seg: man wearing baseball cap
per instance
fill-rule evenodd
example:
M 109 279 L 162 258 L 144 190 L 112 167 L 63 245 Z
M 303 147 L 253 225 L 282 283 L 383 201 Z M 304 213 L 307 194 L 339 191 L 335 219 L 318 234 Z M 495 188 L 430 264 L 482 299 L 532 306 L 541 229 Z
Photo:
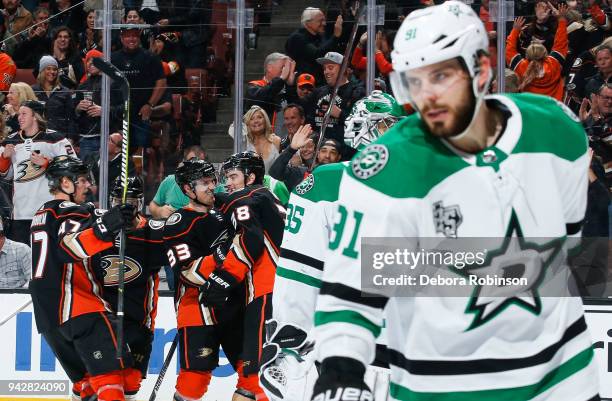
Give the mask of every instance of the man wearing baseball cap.
M 29 100 L 22 103 L 19 109 L 18 119 L 21 130 L 8 136 L 0 145 L 0 174 L 6 175 L 12 167 L 13 175 L 13 219 L 7 237 L 12 240 L 28 244 L 31 242 L 29 237 L 31 221 L 39 206 L 52 198 L 48 188 L 48 181 L 45 176 L 45 172 L 50 160 L 55 156 L 64 155 L 76 156 L 71 144 L 63 135 L 56 132 L 46 130 L 45 107 L 41 102 Z
M 314 89 L 316 85 L 316 81 L 313 75 L 306 73 L 302 73 L 304 74 L 299 75 L 297 81 L 297 92 L 298 98 L 302 99 L 311 93 Z
M 321 57 L 316 60 L 322 67 L 326 85 L 316 88 L 313 92 L 307 99 L 308 106 L 306 108 L 308 115 L 307 121 L 313 123 L 313 128 L 319 132 L 322 128 L 324 117 L 329 107 L 332 108 L 325 133 L 325 138 L 333 138 L 342 144 L 344 136 L 344 121 L 350 112 L 354 103 L 365 96 L 365 89 L 360 82 L 351 82 L 347 79 L 348 74 L 339 75 L 343 57 L 340 53 L 334 52 L 327 52 L 324 57 Z M 335 99 L 331 101 L 331 94 L 338 79 L 340 82 Z M 343 150 L 342 155 L 346 154 Z
M 137 148 L 145 148 L 150 146 L 151 139 L 150 120 L 152 108 L 156 106 L 162 97 L 167 85 L 162 65 L 159 57 L 141 47 L 140 30 L 137 25 L 127 25 L 121 28 L 120 38 L 123 48 L 112 53 L 111 61 L 118 69 L 124 73 L 130 84 L 131 89 L 130 144 Z

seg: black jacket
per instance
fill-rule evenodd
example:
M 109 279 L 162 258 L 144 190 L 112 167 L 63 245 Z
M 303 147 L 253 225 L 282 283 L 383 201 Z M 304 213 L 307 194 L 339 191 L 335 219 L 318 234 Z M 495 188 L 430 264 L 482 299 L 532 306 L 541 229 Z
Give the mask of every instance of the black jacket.
M 39 84 L 34 84 L 32 88 L 39 101 L 45 102 L 45 110 L 48 128 L 63 134 L 67 137 L 72 138 L 76 137 L 76 126 L 74 116 L 74 106 L 72 98 L 72 94 L 70 90 L 64 86 L 60 85 L 56 86 L 48 97 Z
M 13 58 L 18 68 L 25 69 L 32 69 L 37 68 L 40 60 L 42 56 L 51 52 L 52 43 L 50 38 L 48 36 L 42 37 L 36 37 L 30 38 L 27 35 L 23 40 L 18 43 L 13 54 Z
M 297 95 L 295 90 L 295 86 L 288 86 L 285 81 L 278 77 L 268 82 L 264 80 L 250 81 L 247 87 L 247 95 L 245 99 L 245 110 L 248 110 L 251 106 L 255 105 L 259 106 L 265 110 L 273 124 L 275 112 L 280 112 L 284 104 L 293 103 L 297 100 Z
M 325 133 L 325 138 L 332 138 L 338 140 L 342 145 L 344 142 L 344 123 L 346 118 L 350 113 L 355 102 L 365 96 L 365 89 L 361 82 L 355 81 L 350 81 L 339 87 L 334 103 L 341 109 L 341 113 L 338 119 L 330 116 Z M 314 90 L 306 100 L 311 104 L 307 108 L 308 112 L 307 116 L 307 122 L 311 124 L 316 131 L 320 131 L 325 114 L 330 104 L 331 93 L 334 89 L 327 84 Z
M 289 165 L 289 161 L 297 151 L 289 146 L 281 152 L 269 169 L 268 174 L 272 177 L 283 182 L 289 191 L 290 191 L 301 182 L 308 171 L 306 167 L 299 166 L 297 167 Z
M 73 102 L 74 106 L 74 116 L 77 127 L 77 131 L 80 136 L 93 136 L 100 135 L 100 131 L 101 117 L 90 117 L 86 112 L 75 109 L 79 103 L 84 97 L 84 92 L 88 91 L 92 91 L 92 100 L 96 105 L 101 105 L 101 89 L 102 75 L 96 75 L 89 78 L 79 86 L 74 96 Z M 111 86 L 110 115 L 110 133 L 120 129 L 123 112 L 123 100 L 120 92 L 116 86 L 114 81 Z
M 339 47 L 339 40 L 334 36 L 326 40 L 320 35 L 313 35 L 304 28 L 301 28 L 291 34 L 287 40 L 285 46 L 285 51 L 287 55 L 296 61 L 296 70 L 298 74 L 307 73 L 314 75 L 317 83 L 325 83 L 322 71 L 322 66 L 316 62 L 316 58 L 323 57 L 327 52 L 334 51 L 344 53 Z

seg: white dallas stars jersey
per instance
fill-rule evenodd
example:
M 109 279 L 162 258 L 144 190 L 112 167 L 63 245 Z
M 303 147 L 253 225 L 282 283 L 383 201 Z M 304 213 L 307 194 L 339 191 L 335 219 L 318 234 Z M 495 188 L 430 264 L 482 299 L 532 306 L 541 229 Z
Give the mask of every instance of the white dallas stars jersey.
M 4 150 L 5 145 L 11 144 L 15 145 L 15 152 L 11 158 L 11 165 L 8 170 L 2 173 L 14 182 L 13 198 L 13 219 L 18 220 L 31 220 L 40 206 L 53 198 L 49 192 L 48 181 L 45 175 L 46 168 L 31 163 L 30 159 L 32 152 L 38 151 L 49 160 L 56 156 L 67 155 L 77 157 L 69 141 L 63 136 L 53 131 L 42 132 L 31 138 L 22 137 L 19 132 L 10 134 L 0 146 L 0 155 Z
M 287 207 L 287 216 L 280 257 L 277 267 L 274 287 L 273 308 L 274 319 L 283 324 L 293 324 L 308 332 L 312 329 L 316 297 L 319 291 L 324 264 L 324 258 L 333 224 L 333 214 L 336 204 L 340 179 L 346 164 L 333 163 L 316 168 L 313 173 L 307 176 L 291 193 Z
M 385 135 L 358 154 L 344 173 L 340 184 L 336 231 L 325 258 L 325 266 L 315 317 L 318 359 L 336 356 L 355 358 L 366 365 L 374 359 L 374 339 L 381 330 L 384 307 L 391 369 L 390 398 L 400 400 L 457 401 L 588 400 L 599 391 L 591 344 L 580 298 L 541 297 L 534 291 L 521 298 L 479 299 L 476 287 L 472 297 L 393 297 L 385 304 L 377 298 L 361 297 L 360 237 L 462 238 L 467 237 L 515 237 L 560 239 L 554 244 L 565 243 L 568 236 L 577 235 L 586 209 L 588 160 L 586 135 L 575 116 L 567 114 L 550 98 L 526 94 L 511 96 L 489 96 L 486 101 L 500 103 L 510 112 L 506 128 L 496 144 L 475 155 L 462 153 L 424 131 L 422 122 L 416 114 L 400 122 Z M 538 244 L 525 244 L 542 257 Z

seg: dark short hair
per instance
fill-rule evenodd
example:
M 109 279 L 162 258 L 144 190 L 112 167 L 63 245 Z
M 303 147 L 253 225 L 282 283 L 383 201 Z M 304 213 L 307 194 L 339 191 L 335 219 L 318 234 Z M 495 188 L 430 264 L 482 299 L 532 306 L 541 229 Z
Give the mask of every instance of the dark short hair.
M 302 106 L 298 104 L 294 103 L 290 103 L 286 105 L 283 110 L 283 114 L 287 109 L 293 108 L 297 109 L 299 114 L 301 118 L 305 118 L 305 112 Z
M 319 139 L 320 134 L 317 132 L 313 132 L 313 133 L 309 135 L 309 139 L 310 139 L 314 142 L 315 146 L 317 146 Z
M 204 160 L 206 156 L 206 152 L 203 147 L 202 147 L 198 145 L 193 145 L 188 147 L 183 150 L 183 160 L 186 160 L 187 155 L 192 152 L 196 154 L 198 158 Z

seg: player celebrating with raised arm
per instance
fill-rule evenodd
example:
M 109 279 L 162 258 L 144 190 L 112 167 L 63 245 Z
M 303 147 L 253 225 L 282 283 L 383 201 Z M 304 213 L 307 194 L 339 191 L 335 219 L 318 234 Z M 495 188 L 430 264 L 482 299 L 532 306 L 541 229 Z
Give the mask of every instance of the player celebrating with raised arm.
M 307 372 L 311 366 L 311 354 L 305 355 L 312 349 L 311 341 L 305 341 L 313 326 L 315 305 L 325 264 L 324 255 L 333 232 L 334 216 L 340 179 L 347 163 L 333 163 L 318 167 L 292 191 L 287 209 L 287 216 L 281 251 L 274 284 L 273 322 L 270 327 L 271 335 L 265 349 L 260 376 L 261 385 L 271 400 L 292 400 L 303 395 L 294 392 L 303 392 Z M 392 96 L 374 90 L 371 95 L 358 101 L 345 121 L 345 143 L 355 149 L 361 149 L 378 138 L 403 117 L 401 108 Z M 377 385 L 388 386 L 388 380 L 377 379 Z M 373 365 L 384 366 L 380 355 Z M 383 387 L 382 394 L 388 391 Z
M 241 363 L 238 372 L 243 384 L 243 391 L 239 396 L 235 396 L 234 400 L 265 399 L 265 395 L 259 386 L 258 373 L 262 347 L 265 340 L 265 321 L 271 318 L 272 296 L 274 277 L 284 225 L 284 209 L 273 194 L 262 185 L 265 167 L 262 158 L 256 152 L 248 151 L 232 155 L 222 164 L 222 172 L 225 176 L 228 193 L 217 194 L 219 209 L 232 222 L 235 229 L 235 236 L 222 266 L 215 269 L 210 275 L 202 292 L 202 301 L 209 306 L 223 306 L 233 290 L 241 284 L 246 285 L 246 309 L 244 313 L 244 325 Z
M 91 257 L 113 246 L 113 241 L 120 230 L 131 225 L 134 208 L 128 205 L 115 206 L 108 211 L 98 211 L 95 216 L 86 206 L 81 206 L 90 187 L 87 168 L 80 160 L 67 156 L 56 156 L 49 164 L 45 172 L 53 199 L 43 204 L 34 216 L 31 229 L 33 276 L 29 286 L 32 298 L 37 327 L 44 337 L 73 383 L 88 382 L 101 401 L 124 401 L 122 370 L 130 366 L 131 358 L 126 348 L 121 359 L 117 359 L 114 316 L 109 305 L 102 297 L 102 285 L 97 279 Z M 88 378 L 84 376 L 84 372 L 89 374 Z
M 418 112 L 395 125 L 390 132 L 358 153 L 342 176 L 338 197 L 337 222 L 329 245 L 315 316 L 317 356 L 322 360 L 321 374 L 315 385 L 313 400 L 373 398 L 363 380 L 365 368 L 374 358 L 375 340 L 381 330 L 384 307 L 391 369 L 390 399 L 399 400 L 598 400 L 598 386 L 592 347 L 580 299 L 565 297 L 541 297 L 538 292 L 540 281 L 533 281 L 519 296 L 479 297 L 481 287 L 475 285 L 469 297 L 368 297 L 362 290 L 360 250 L 363 237 L 410 237 L 421 247 L 427 237 L 439 241 L 472 237 L 497 237 L 500 244 L 517 243 L 521 251 L 511 255 L 504 249 L 488 253 L 484 265 L 510 267 L 522 262 L 526 275 L 549 276 L 553 257 L 564 256 L 566 238 L 579 235 L 586 204 L 588 159 L 586 136 L 577 118 L 551 98 L 527 94 L 485 96 L 492 74 L 486 29 L 469 6 L 454 0 L 441 4 L 412 12 L 404 21 L 395 39 L 391 81 L 396 98 L 403 104 L 410 102 Z M 512 259 L 525 254 L 530 255 L 530 264 Z M 442 266 L 448 274 L 459 274 Z
M 232 297 L 222 309 L 203 305 L 199 302 L 200 289 L 206 282 L 209 275 L 219 263 L 220 259 L 205 257 L 214 253 L 223 258 L 225 251 L 217 253 L 217 249 L 231 239 L 227 225 L 222 215 L 213 209 L 215 199 L 213 192 L 217 182 L 215 169 L 209 162 L 193 158 L 183 162 L 178 168 L 175 174 L 176 183 L 189 199 L 189 204 L 168 217 L 164 231 L 164 241 L 170 265 L 178 279 L 175 291 L 175 302 L 177 309 L 177 326 L 181 350 L 180 357 L 180 370 L 176 384 L 175 401 L 185 401 L 199 400 L 206 392 L 211 379 L 211 372 L 218 364 L 220 345 L 234 369 L 239 370 L 239 359 L 242 346 L 242 312 L 244 301 L 244 287 L 235 288 L 236 295 Z M 242 384 L 239 378 L 236 394 L 241 392 Z

